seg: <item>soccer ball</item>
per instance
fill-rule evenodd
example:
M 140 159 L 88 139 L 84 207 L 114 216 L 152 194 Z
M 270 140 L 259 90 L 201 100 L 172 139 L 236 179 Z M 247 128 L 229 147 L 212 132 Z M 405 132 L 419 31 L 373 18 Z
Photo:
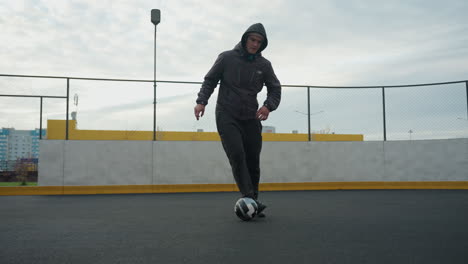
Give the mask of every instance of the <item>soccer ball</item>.
M 256 202 L 252 198 L 244 197 L 238 200 L 235 205 L 234 210 L 237 216 L 244 221 L 248 221 L 255 217 L 257 213 L 258 206 Z

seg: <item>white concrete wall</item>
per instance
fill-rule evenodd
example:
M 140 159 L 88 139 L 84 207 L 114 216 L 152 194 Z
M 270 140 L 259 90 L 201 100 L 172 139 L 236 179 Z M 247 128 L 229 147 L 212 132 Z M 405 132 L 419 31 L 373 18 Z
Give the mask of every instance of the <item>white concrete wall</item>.
M 468 181 L 468 139 L 443 140 L 371 142 L 264 142 L 261 161 L 262 178 L 260 182 L 322 182 L 359 181 Z M 81 185 L 126 185 L 216 183 L 234 183 L 229 163 L 220 142 L 186 141 L 162 141 L 158 142 L 144 141 L 64 141 L 42 140 L 40 144 L 39 171 L 39 186 Z

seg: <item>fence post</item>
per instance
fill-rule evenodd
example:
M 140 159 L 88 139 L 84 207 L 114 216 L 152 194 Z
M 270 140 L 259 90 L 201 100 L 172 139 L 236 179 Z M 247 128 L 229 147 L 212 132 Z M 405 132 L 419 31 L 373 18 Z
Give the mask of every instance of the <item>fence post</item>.
M 310 143 L 311 139 L 311 121 L 310 104 L 310 87 L 307 87 L 307 94 L 308 110 L 308 140 Z
M 65 139 L 68 140 L 69 138 L 69 100 L 70 82 L 70 78 L 67 77 L 67 90 L 66 107 L 66 135 Z
M 386 114 L 385 97 L 385 87 L 382 87 L 382 95 L 383 111 L 383 131 L 384 141 L 388 140 L 387 139 L 386 128 Z
M 41 141 L 42 137 L 42 120 L 43 104 L 43 98 L 41 95 L 40 100 L 40 119 L 39 134 L 39 138 Z
M 466 87 L 466 91 L 467 105 L 467 121 L 468 119 L 468 81 L 465 82 Z

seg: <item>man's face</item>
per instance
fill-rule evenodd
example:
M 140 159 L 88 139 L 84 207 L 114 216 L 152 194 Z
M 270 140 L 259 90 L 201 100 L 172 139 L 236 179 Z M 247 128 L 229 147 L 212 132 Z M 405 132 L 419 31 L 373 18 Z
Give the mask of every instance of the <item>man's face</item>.
M 261 35 L 257 34 L 251 34 L 247 37 L 246 46 L 247 52 L 251 54 L 256 54 L 259 49 L 261 46 L 263 41 L 263 37 Z

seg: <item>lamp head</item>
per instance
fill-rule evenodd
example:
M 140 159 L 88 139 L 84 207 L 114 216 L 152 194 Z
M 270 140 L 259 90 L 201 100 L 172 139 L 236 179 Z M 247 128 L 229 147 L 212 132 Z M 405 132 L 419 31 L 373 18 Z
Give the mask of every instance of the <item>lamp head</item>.
M 160 19 L 161 19 L 160 15 L 160 10 L 158 9 L 152 9 L 151 12 L 151 21 L 155 26 L 160 23 Z

